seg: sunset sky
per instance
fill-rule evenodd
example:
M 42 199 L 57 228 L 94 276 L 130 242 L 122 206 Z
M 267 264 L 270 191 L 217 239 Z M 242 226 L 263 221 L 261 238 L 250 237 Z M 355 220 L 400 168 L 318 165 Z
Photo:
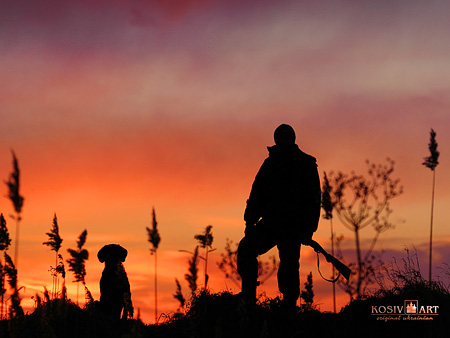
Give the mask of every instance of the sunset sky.
M 273 131 L 281 122 L 294 126 L 300 148 L 317 158 L 321 180 L 325 171 L 366 172 L 365 160 L 385 164 L 387 156 L 396 161 L 394 177 L 400 178 L 405 193 L 392 202 L 394 229 L 383 234 L 376 248 L 386 262 L 404 255 L 404 248 L 417 249 L 423 274 L 427 276 L 432 172 L 421 164 L 427 155 L 430 129 L 436 130 L 440 163 L 437 167 L 434 224 L 434 261 L 436 278 L 444 261 L 450 265 L 450 233 L 449 229 L 450 173 L 450 3 L 445 1 L 338 1 L 136 0 L 29 1 L 25 2 L 0 1 L 0 6 L 0 178 L 6 181 L 12 170 L 11 148 L 17 155 L 21 172 L 21 192 L 25 198 L 21 227 L 18 267 L 23 306 L 32 311 L 32 296 L 51 286 L 50 265 L 54 265 L 54 252 L 42 245 L 56 212 L 63 241 L 61 253 L 68 260 L 67 248 L 75 248 L 78 235 L 88 229 L 86 248 L 89 252 L 86 281 L 95 299 L 100 297 L 98 284 L 103 266 L 97 259 L 97 252 L 104 244 L 119 243 L 129 251 L 125 266 L 131 283 L 132 299 L 146 324 L 153 322 L 153 285 L 154 269 L 145 227 L 151 225 L 151 211 L 154 206 L 162 239 L 158 253 L 159 311 L 169 313 L 176 311 L 175 278 L 180 280 L 186 296 L 189 289 L 184 279 L 190 255 L 179 250 L 191 251 L 197 246 L 193 236 L 213 224 L 214 248 L 209 268 L 212 291 L 239 290 L 215 267 L 228 238 L 238 243 L 243 234 L 243 213 L 253 179 L 273 142 Z M 301 262 L 302 287 L 308 273 L 313 271 L 315 299 L 322 310 L 331 310 L 331 285 L 321 280 L 315 265 L 315 255 L 311 248 L 303 248 Z M 8 216 L 13 212 L 6 185 L 1 188 L 0 210 L 6 217 L 11 237 L 15 239 L 15 222 Z M 329 222 L 321 219 L 315 238 L 329 248 Z M 277 295 L 275 277 L 258 289 L 270 296 Z M 346 247 L 352 248 L 352 234 L 335 220 L 335 231 L 346 236 Z M 76 285 L 68 272 L 67 283 L 70 298 L 76 299 Z M 338 288 L 340 307 L 349 298 Z M 374 231 L 365 228 L 363 238 L 370 239 Z

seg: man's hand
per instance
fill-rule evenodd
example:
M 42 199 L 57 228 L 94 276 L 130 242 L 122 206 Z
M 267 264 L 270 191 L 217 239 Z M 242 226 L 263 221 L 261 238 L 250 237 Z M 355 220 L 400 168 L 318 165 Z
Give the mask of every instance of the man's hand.
M 302 234 L 300 237 L 300 242 L 305 245 L 309 245 L 312 239 L 312 237 L 313 233 L 309 233 L 307 234 Z

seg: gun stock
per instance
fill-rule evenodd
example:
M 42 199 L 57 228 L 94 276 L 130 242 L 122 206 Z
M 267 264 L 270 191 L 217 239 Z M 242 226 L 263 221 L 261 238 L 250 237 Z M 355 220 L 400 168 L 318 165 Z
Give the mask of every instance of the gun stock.
M 321 245 L 315 241 L 311 239 L 309 242 L 303 244 L 305 244 L 312 247 L 316 252 L 321 253 L 325 256 L 326 260 L 330 263 L 348 280 L 349 280 L 351 272 L 351 270 L 344 264 L 336 258 L 325 251 Z

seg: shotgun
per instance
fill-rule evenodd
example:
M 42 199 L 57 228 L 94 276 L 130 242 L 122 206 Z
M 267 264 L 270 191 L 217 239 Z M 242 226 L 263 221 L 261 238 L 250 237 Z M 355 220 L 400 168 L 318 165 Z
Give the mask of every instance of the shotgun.
M 315 241 L 311 239 L 307 241 L 303 243 L 301 243 L 311 247 L 318 253 L 322 253 L 325 257 L 327 261 L 333 265 L 338 271 L 341 274 L 348 280 L 349 280 L 351 272 L 351 271 L 348 267 L 333 256 L 325 251 L 321 245 Z

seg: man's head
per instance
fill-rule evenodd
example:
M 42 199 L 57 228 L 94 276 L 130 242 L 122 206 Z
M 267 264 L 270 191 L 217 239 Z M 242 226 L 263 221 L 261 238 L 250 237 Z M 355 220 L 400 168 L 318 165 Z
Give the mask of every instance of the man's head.
M 277 127 L 274 133 L 274 138 L 275 144 L 280 145 L 290 145 L 295 143 L 296 136 L 295 133 L 294 129 L 289 125 L 285 124 L 281 124 L 281 125 Z

